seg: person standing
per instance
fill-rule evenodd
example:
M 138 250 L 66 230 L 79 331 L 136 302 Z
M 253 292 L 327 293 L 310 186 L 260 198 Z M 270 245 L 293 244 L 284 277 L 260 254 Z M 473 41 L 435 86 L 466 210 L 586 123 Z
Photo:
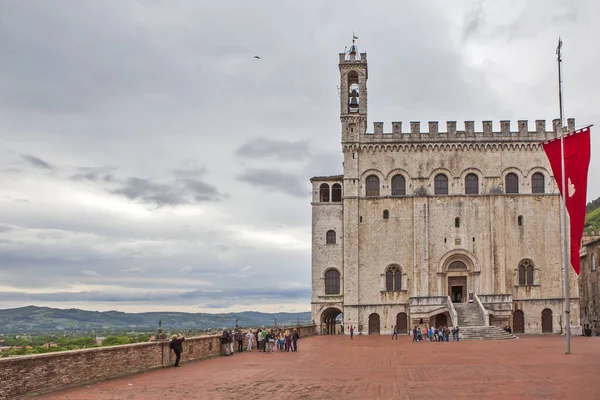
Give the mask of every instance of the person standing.
M 229 346 L 230 354 L 233 355 L 234 355 L 234 343 L 235 335 L 233 331 L 234 330 L 230 330 L 228 339 L 229 341 Z
M 263 352 L 266 352 L 267 339 L 268 331 L 263 326 L 261 334 L 262 342 L 262 346 Z
M 351 324 L 350 329 L 350 338 L 353 339 L 354 329 L 354 328 Z
M 222 352 L 224 356 L 228 356 L 231 355 L 229 351 L 229 331 L 225 328 L 223 328 L 221 339 L 221 344 Z
M 395 324 L 393 327 L 392 340 L 394 340 L 394 337 L 397 341 L 398 339 L 397 328 Z
M 235 337 L 236 340 L 238 345 L 238 352 L 243 352 L 243 335 L 240 329 L 239 328 L 236 332 Z
M 296 328 L 293 329 L 292 338 L 293 349 L 292 351 L 296 352 L 297 350 L 297 340 L 299 339 L 299 335 Z
M 285 351 L 288 352 L 290 351 L 291 347 L 291 334 L 288 328 L 285 332 L 284 336 L 285 344 Z
M 252 351 L 252 347 L 254 339 L 254 335 L 252 329 L 250 328 L 246 335 L 247 341 L 247 351 L 250 352 Z
M 418 343 L 418 330 L 416 325 L 413 330 L 413 342 Z
M 262 337 L 261 332 L 262 332 L 260 327 L 258 330 L 257 328 L 256 336 L 255 334 L 256 340 L 257 350 L 260 351 L 261 349 L 261 341 Z
M 456 326 L 455 331 L 455 340 L 458 342 L 460 340 L 459 331 L 460 331 L 459 326 Z
M 174 367 L 180 367 L 179 364 L 181 358 L 182 348 L 182 344 L 185 339 L 183 336 L 179 335 L 173 335 L 170 344 L 170 348 L 172 349 L 176 356 L 176 361 L 175 359 Z

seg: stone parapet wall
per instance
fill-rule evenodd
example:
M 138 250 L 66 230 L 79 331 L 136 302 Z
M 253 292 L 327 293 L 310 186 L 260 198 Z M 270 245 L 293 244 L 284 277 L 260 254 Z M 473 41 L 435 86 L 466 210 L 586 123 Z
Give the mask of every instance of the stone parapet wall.
M 115 378 L 172 365 L 175 359 L 174 353 L 170 349 L 170 340 L 77 350 L 4 358 L 0 359 L 0 399 L 24 398 L 32 395 Z M 183 344 L 182 361 L 199 360 L 221 355 L 221 335 L 206 336 L 186 338 Z M 287 327 L 290 329 L 296 328 L 301 338 L 316 334 L 315 325 Z
M 174 355 L 169 347 L 169 340 L 125 345 L 86 349 L 6 358 L 0 359 L 0 399 L 23 398 L 34 394 L 48 392 L 64 388 L 115 378 L 170 365 L 174 362 Z M 203 336 L 202 337 L 188 338 L 184 341 L 183 360 L 201 359 L 220 355 L 220 336 Z

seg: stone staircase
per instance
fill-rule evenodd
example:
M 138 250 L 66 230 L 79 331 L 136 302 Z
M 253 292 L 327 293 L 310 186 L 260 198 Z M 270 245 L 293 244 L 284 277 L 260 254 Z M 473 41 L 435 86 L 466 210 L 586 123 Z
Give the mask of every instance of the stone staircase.
M 515 336 L 505 331 L 501 328 L 493 326 L 485 326 L 485 318 L 477 303 L 473 302 L 474 303 L 466 303 L 454 304 L 454 307 L 457 313 L 458 319 L 458 325 L 460 329 L 460 340 L 491 340 L 514 339 Z
M 472 303 L 457 303 L 453 305 L 457 313 L 458 319 L 458 326 L 462 328 L 463 327 L 476 326 L 485 326 L 484 316 L 478 306 L 475 302 Z
M 494 326 L 470 326 L 464 327 L 459 325 L 460 329 L 460 340 L 494 340 L 515 339 L 516 337 L 512 334 L 505 331 L 502 328 Z

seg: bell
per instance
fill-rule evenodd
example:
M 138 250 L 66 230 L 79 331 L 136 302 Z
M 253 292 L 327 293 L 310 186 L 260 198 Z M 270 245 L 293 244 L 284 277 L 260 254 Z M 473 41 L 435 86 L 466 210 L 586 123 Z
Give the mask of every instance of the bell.
M 358 101 L 357 97 L 351 97 L 350 100 L 350 105 L 349 103 L 350 108 L 359 108 Z

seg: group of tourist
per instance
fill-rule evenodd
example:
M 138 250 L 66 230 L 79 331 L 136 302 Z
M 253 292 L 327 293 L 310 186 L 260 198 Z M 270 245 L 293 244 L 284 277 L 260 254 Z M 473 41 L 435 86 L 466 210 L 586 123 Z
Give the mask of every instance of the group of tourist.
M 424 329 L 421 330 L 418 326 L 415 326 L 413 330 L 413 342 L 417 343 L 423 340 L 427 340 L 427 339 L 431 342 L 449 342 L 450 334 L 452 334 L 453 341 L 460 341 L 460 328 L 457 326 L 450 329 L 448 326 L 442 325 L 436 328 L 432 326 L 433 327 L 427 327 L 427 324 Z M 394 328 L 394 333 L 391 338 L 394 339 L 394 334 L 397 340 L 397 333 L 395 325 Z
M 271 329 L 267 329 L 262 325 L 255 333 L 251 328 L 244 334 L 241 329 L 229 330 L 223 328 L 221 340 L 222 351 L 223 355 L 229 356 L 234 354 L 234 341 L 237 342 L 237 352 L 244 352 L 243 344 L 245 336 L 247 342 L 246 351 L 251 352 L 256 344 L 256 350 L 268 353 L 273 353 L 274 346 L 278 351 L 293 352 L 297 352 L 297 342 L 300 337 L 295 327 L 291 330 L 286 328 L 281 329 L 277 328 Z

